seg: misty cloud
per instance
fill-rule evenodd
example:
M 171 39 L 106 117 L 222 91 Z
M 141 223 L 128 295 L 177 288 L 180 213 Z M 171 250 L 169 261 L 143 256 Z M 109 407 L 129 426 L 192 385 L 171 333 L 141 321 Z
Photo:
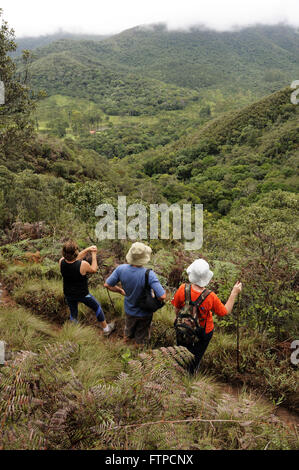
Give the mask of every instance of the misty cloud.
M 284 23 L 299 27 L 299 11 L 298 0 L 241 0 L 111 0 L 105 3 L 98 0 L 87 0 L 83 2 L 76 0 L 53 0 L 47 3 L 34 0 L 27 0 L 23 2 L 16 0 L 1 0 L 1 7 L 4 11 L 4 18 L 15 31 L 17 36 L 33 36 L 57 32 L 59 29 L 74 33 L 97 34 L 104 34 L 117 33 L 129 28 L 139 25 L 145 25 L 148 29 L 152 23 L 166 23 L 169 29 L 187 29 L 193 26 L 200 25 L 220 31 L 236 29 L 256 24 L 271 24 Z

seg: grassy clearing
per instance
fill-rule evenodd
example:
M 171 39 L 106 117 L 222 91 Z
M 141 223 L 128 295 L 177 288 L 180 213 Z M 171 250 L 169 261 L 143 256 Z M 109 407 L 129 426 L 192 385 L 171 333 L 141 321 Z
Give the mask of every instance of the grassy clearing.
M 30 263 L 23 265 L 14 264 L 7 266 L 7 268 L 2 274 L 2 278 L 5 285 L 8 290 L 11 291 L 16 287 L 20 286 L 24 284 L 24 280 L 31 280 L 35 279 L 39 281 L 43 279 L 47 279 L 49 280 L 54 279 L 58 280 L 60 277 L 59 268 L 57 263 L 54 263 L 50 260 L 46 259 L 43 263 L 44 264 Z

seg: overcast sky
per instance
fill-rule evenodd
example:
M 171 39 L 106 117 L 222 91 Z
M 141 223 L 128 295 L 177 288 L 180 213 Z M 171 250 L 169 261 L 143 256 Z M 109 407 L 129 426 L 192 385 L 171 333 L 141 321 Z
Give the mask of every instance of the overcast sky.
M 0 5 L 4 12 L 4 18 L 15 31 L 17 36 L 33 36 L 55 32 L 61 29 L 67 32 L 105 34 L 116 33 L 137 25 L 161 22 L 166 22 L 171 29 L 184 28 L 197 24 L 204 24 L 218 30 L 226 30 L 236 26 L 245 26 L 257 23 L 275 24 L 280 22 L 284 22 L 299 27 L 299 0 L 82 0 L 53 0 L 49 1 L 35 0 L 1 0 Z

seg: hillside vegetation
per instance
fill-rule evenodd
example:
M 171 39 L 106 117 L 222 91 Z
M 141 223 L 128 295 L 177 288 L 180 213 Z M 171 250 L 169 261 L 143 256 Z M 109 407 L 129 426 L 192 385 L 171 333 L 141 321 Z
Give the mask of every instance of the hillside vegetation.
M 129 450 L 198 449 L 296 449 L 296 439 L 285 424 L 273 415 L 271 408 L 245 392 L 235 399 L 224 393 L 210 378 L 203 376 L 189 379 L 184 369 L 192 358 L 185 348 L 164 348 L 141 354 L 132 358 L 120 343 L 100 341 L 95 330 L 89 327 L 66 325 L 58 332 L 54 332 L 47 323 L 20 309 L 8 309 L 0 314 L 0 329 L 2 336 L 8 326 L 13 334 L 9 338 L 10 345 L 24 350 L 12 354 L 5 368 L 1 370 L 1 398 L 0 403 L 4 428 L 0 436 L 1 449 L 92 449 L 96 450 L 117 449 Z M 20 332 L 26 331 L 26 343 L 20 341 Z M 91 357 L 101 357 L 102 367 L 98 367 L 98 361 L 91 361 Z
M 8 98 L 0 108 L 0 280 L 5 291 L 0 309 L 0 339 L 7 343 L 7 364 L 0 369 L 1 449 L 298 449 L 298 432 L 277 417 L 280 405 L 299 413 L 298 367 L 290 361 L 292 341 L 298 338 L 298 142 L 299 106 L 292 105 L 285 78 L 297 71 L 298 36 L 288 27 L 262 27 L 221 34 L 210 31 L 168 32 L 161 26 L 146 30 L 139 27 L 103 41 L 58 41 L 36 50 L 32 65 L 28 54 L 15 65 L 9 55 L 16 48 L 12 31 L 4 22 L 0 30 L 0 57 Z M 167 290 L 167 305 L 154 315 L 150 347 L 141 351 L 123 342 L 124 312 L 122 298 L 103 289 L 103 282 L 117 264 L 123 263 L 131 240 L 95 240 L 96 206 L 104 202 L 117 206 L 118 195 L 126 196 L 128 204 L 204 204 L 204 241 L 201 250 L 186 251 L 182 240 L 147 240 L 154 252 L 150 264 Z M 169 300 L 179 285 L 187 280 L 186 267 L 197 257 L 207 258 L 214 273 L 210 287 L 225 302 L 236 279 L 243 280 L 243 293 L 230 316 L 215 319 L 215 335 L 205 355 L 199 373 L 193 377 L 188 372 L 193 359 L 186 349 L 175 347 L 174 312 Z M 78 326 L 69 323 L 58 264 L 64 240 L 75 238 L 81 248 L 97 242 L 99 271 L 90 278 L 90 291 L 98 298 L 109 321 L 116 318 L 116 332 L 107 339 L 102 336 L 89 309 L 80 306 Z M 277 79 L 257 92 L 262 76 L 273 67 Z M 37 102 L 29 86 L 30 73 L 35 89 L 47 88 L 49 96 Z M 236 364 L 236 320 L 240 325 L 240 364 Z M 212 74 L 216 89 L 202 88 L 200 81 Z M 231 89 L 246 76 L 247 90 L 237 94 Z M 240 387 L 234 395 L 226 383 Z
M 295 29 L 285 26 L 266 26 L 252 27 L 238 31 L 221 33 L 210 30 L 194 28 L 189 31 L 168 31 L 164 25 L 155 25 L 151 28 L 136 27 L 102 41 L 83 41 L 61 40 L 35 50 L 32 75 L 34 85 L 43 85 L 47 75 L 44 64 L 48 62 L 56 68 L 48 67 L 50 79 L 46 85 L 51 90 L 54 78 L 54 70 L 57 74 L 57 85 L 68 72 L 68 68 L 77 65 L 77 75 L 73 78 L 76 82 L 80 76 L 91 86 L 99 86 L 90 74 L 84 79 L 83 74 L 87 66 L 91 74 L 103 67 L 115 69 L 115 65 L 121 71 L 131 72 L 135 75 L 147 76 L 176 86 L 194 89 L 217 88 L 228 90 L 245 89 L 253 90 L 257 96 L 273 91 L 292 81 L 298 72 L 298 35 Z M 61 83 L 68 95 L 67 82 Z M 62 59 L 67 60 L 64 65 Z

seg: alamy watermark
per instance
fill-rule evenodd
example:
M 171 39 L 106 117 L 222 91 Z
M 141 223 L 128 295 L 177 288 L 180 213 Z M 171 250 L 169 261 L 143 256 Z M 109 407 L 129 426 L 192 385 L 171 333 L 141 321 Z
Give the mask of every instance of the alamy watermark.
M 0 341 L 0 365 L 4 365 L 5 363 L 5 343 L 4 341 Z
M 101 204 L 96 208 L 95 215 L 102 218 L 97 224 L 95 230 L 96 236 L 98 240 L 110 239 L 151 240 L 160 239 L 167 239 L 184 240 L 184 246 L 186 250 L 197 250 L 202 247 L 203 239 L 203 204 L 183 204 L 182 207 L 178 204 L 173 204 L 169 207 L 166 203 L 145 205 L 139 203 L 135 203 L 127 206 L 126 196 L 119 196 L 118 201 L 117 210 L 110 204 Z
M 0 81 L 0 105 L 6 104 L 5 103 L 5 89 L 4 82 L 2 81 Z
M 295 105 L 299 104 L 299 98 L 297 98 L 297 95 L 299 95 L 299 80 L 294 80 L 296 81 L 293 81 L 290 88 L 294 90 L 291 95 L 291 103 Z
M 290 348 L 294 350 L 291 355 L 291 363 L 294 365 L 298 365 L 299 363 L 299 340 L 294 340 L 291 344 Z

